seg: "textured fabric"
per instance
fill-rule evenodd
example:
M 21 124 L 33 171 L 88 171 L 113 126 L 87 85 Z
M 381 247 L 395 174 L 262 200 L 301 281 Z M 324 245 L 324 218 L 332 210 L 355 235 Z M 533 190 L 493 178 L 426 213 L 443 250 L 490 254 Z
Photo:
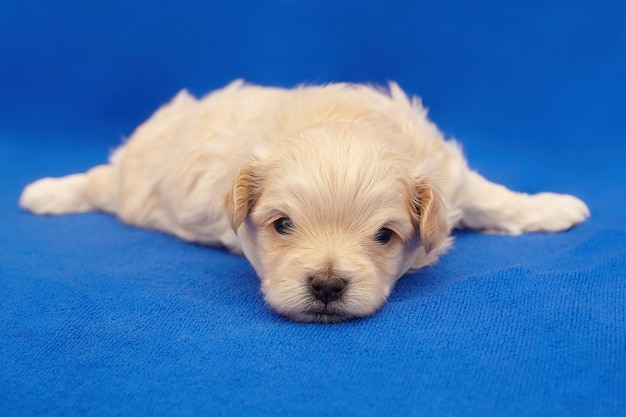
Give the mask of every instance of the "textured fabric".
M 370 2 L 319 1 L 227 2 L 91 2 L 7 0 L 0 8 L 0 416 L 180 415 L 253 416 L 620 416 L 626 413 L 626 109 L 626 8 L 623 2 L 490 1 Z M 464 143 L 471 165 L 489 178 L 526 192 L 547 190 L 577 194 L 590 205 L 592 219 L 566 233 L 513 237 L 456 232 L 455 248 L 436 265 L 402 278 L 385 307 L 373 317 L 336 325 L 297 324 L 274 314 L 264 305 L 253 270 L 244 259 L 223 251 L 184 243 L 168 235 L 131 228 L 102 213 L 41 218 L 21 211 L 16 202 L 23 186 L 39 177 L 69 174 L 105 161 L 109 151 L 155 108 L 184 86 L 200 94 L 240 76 L 257 83 L 290 86 L 301 81 L 397 81 L 410 93 L 422 95 L 439 127 Z

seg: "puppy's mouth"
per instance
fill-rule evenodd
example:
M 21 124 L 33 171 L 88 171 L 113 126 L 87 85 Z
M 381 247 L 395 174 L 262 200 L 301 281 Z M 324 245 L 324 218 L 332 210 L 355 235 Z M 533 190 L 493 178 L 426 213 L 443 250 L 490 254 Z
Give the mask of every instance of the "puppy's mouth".
M 341 322 L 350 320 L 354 318 L 354 316 L 339 310 L 330 306 L 325 306 L 321 308 L 314 308 L 298 313 L 293 314 L 291 318 L 295 320 L 303 322 L 320 323 L 328 324 Z

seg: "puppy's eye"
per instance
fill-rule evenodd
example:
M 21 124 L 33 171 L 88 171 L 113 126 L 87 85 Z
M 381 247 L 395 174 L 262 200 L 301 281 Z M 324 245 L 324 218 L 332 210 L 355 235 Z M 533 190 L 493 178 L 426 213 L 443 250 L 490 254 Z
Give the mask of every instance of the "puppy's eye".
M 291 233 L 293 229 L 293 224 L 291 219 L 287 217 L 283 217 L 273 222 L 275 230 L 280 234 L 284 234 L 283 235 Z
M 386 228 L 382 228 L 378 230 L 374 236 L 374 240 L 378 243 L 381 244 L 385 244 L 389 242 L 393 234 L 393 233 L 390 229 Z

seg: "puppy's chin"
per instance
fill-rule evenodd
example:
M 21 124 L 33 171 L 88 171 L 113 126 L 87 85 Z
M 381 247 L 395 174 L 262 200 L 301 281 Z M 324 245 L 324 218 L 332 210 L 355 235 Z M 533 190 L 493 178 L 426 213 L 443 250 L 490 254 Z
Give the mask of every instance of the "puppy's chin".
M 319 312 L 300 312 L 292 313 L 289 315 L 283 314 L 288 318 L 294 321 L 300 322 L 311 323 L 318 323 L 327 324 L 338 323 L 350 320 L 357 317 L 346 315 L 340 312 L 334 313 L 323 311 Z
M 338 323 L 371 315 L 380 309 L 385 302 L 385 297 L 369 305 L 360 305 L 358 309 L 351 308 L 349 303 L 338 301 L 334 301 L 326 305 L 312 300 L 304 300 L 298 305 L 287 306 L 281 299 L 277 302 L 272 301 L 271 291 L 264 291 L 266 303 L 276 312 L 294 321 L 306 323 Z

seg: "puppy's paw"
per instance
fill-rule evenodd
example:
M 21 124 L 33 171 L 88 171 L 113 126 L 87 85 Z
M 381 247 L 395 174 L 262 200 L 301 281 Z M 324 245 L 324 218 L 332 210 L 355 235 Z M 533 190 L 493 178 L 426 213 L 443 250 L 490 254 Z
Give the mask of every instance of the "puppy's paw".
M 63 214 L 89 211 L 92 208 L 85 196 L 87 181 L 85 175 L 77 174 L 60 178 L 44 178 L 29 185 L 25 188 L 19 200 L 19 205 L 23 208 L 28 210 L 36 214 Z
M 546 192 L 528 196 L 527 204 L 525 204 L 523 210 L 520 214 L 521 232 L 556 232 L 566 230 L 586 220 L 590 215 L 590 211 L 586 204 L 578 198 L 570 195 L 551 193 Z

